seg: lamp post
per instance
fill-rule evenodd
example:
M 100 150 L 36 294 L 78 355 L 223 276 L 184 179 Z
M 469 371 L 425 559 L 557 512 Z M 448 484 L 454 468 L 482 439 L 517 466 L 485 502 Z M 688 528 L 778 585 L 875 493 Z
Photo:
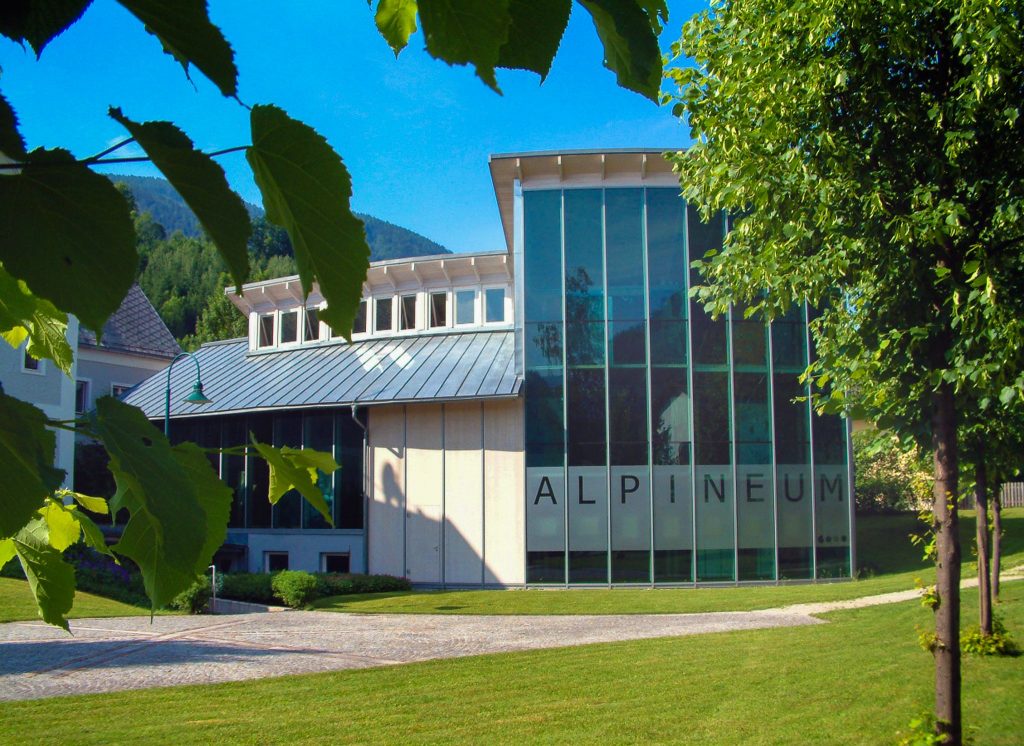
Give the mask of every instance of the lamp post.
M 191 358 L 196 365 L 196 379 L 192 391 L 183 401 L 188 403 L 199 404 L 207 404 L 213 402 L 204 395 L 201 380 L 199 361 L 193 353 L 181 352 L 173 359 L 167 369 L 167 382 L 165 392 L 165 407 L 164 430 L 165 436 L 170 437 L 170 413 L 171 391 L 171 370 L 177 361 L 185 357 Z

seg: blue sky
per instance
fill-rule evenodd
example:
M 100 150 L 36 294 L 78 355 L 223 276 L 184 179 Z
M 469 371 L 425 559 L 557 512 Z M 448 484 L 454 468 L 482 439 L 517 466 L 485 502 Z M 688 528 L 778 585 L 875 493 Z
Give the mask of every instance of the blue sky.
M 575 7 L 551 73 L 542 86 L 534 74 L 499 70 L 502 97 L 487 89 L 468 67 L 451 67 L 426 55 L 418 32 L 397 60 L 373 26 L 372 14 L 363 0 L 312 2 L 210 0 L 210 15 L 235 49 L 241 100 L 247 103 L 274 103 L 318 130 L 344 159 L 353 177 L 353 208 L 419 232 L 455 251 L 497 249 L 504 245 L 487 165 L 490 153 L 577 148 L 682 147 L 688 142 L 688 130 L 665 109 L 616 86 L 613 73 L 602 68 L 602 50 L 588 13 Z M 248 143 L 248 112 L 223 96 L 195 69 L 191 81 L 134 18 L 111 0 L 96 0 L 80 21 L 46 47 L 38 62 L 32 52 L 0 38 L 0 89 L 17 112 L 29 147 L 66 147 L 79 157 L 91 156 L 126 135 L 106 114 L 108 105 L 119 106 L 134 120 L 166 119 L 177 123 L 201 149 L 219 149 Z M 219 158 L 232 186 L 249 202 L 261 203 L 242 153 Z M 670 20 L 660 40 L 663 51 L 678 37 L 683 23 L 704 4 L 687 0 L 669 0 Z M 148 166 L 110 168 L 117 172 L 158 175 Z

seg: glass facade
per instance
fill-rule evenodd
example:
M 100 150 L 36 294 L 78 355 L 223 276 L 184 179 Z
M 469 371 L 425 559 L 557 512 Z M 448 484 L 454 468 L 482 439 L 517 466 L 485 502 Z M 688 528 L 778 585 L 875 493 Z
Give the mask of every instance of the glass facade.
M 689 287 L 702 281 L 689 262 L 721 248 L 727 225 L 721 215 L 707 223 L 670 188 L 624 187 L 528 190 L 522 192 L 522 335 L 526 425 L 526 581 L 539 584 L 630 584 L 798 580 L 850 576 L 850 540 L 846 423 L 837 417 L 813 415 L 799 377 L 809 360 L 806 315 L 799 309 L 770 325 L 745 317 L 741 307 L 715 320 L 687 296 Z

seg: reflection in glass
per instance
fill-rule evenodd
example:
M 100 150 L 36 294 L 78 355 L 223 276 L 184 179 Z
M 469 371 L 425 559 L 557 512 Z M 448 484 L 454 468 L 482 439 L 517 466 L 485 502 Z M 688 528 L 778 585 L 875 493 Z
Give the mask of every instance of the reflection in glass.
M 280 313 L 280 344 L 286 344 L 295 343 L 298 338 L 298 311 L 290 311 Z
M 393 299 L 390 297 L 383 297 L 375 299 L 375 331 L 393 331 Z
M 320 336 L 320 327 L 318 315 L 318 310 L 315 308 L 307 308 L 305 311 L 305 317 L 303 341 L 309 342 L 319 340 Z
M 456 325 L 468 325 L 476 323 L 475 312 L 475 305 L 476 293 L 472 290 L 459 290 L 454 293 L 455 301 L 455 321 Z
M 290 490 L 273 506 L 272 517 L 273 528 L 297 528 L 301 526 L 302 499 L 297 490 Z M 274 417 L 274 440 L 273 444 L 277 447 L 288 446 L 294 448 L 302 448 L 302 417 L 299 413 L 279 414 Z
M 304 438 L 304 447 L 326 452 L 334 455 L 334 414 L 318 414 L 308 414 L 303 418 Z M 334 517 L 334 474 L 327 474 L 318 470 L 317 485 L 322 491 L 331 516 Z M 303 500 L 304 522 L 304 528 L 330 528 L 328 521 L 309 503 Z
M 249 528 L 269 528 L 271 524 L 271 505 L 268 498 L 269 492 L 269 467 L 264 459 L 253 456 L 247 456 L 248 491 L 247 498 L 247 524 Z M 262 443 L 273 443 L 272 416 L 263 414 L 247 417 L 247 427 L 253 438 Z
M 484 291 L 485 305 L 485 323 L 500 323 L 505 321 L 505 288 L 489 288 Z

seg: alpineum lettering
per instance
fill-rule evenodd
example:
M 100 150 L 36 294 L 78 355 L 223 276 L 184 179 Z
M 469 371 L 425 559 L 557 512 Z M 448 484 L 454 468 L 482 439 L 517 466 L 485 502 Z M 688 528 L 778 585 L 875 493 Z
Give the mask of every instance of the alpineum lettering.
M 710 475 L 704 475 L 704 498 L 706 503 L 710 501 L 709 488 L 710 485 L 710 491 L 715 493 L 715 495 L 721 503 L 725 503 L 725 477 L 721 475 L 717 487 Z
M 805 483 L 803 474 L 799 474 L 799 494 L 794 497 L 791 493 L 790 484 L 790 475 L 786 474 L 784 477 L 784 495 L 786 499 L 793 502 L 800 502 L 804 497 Z
M 821 500 L 824 501 L 826 497 L 826 492 L 834 492 L 839 502 L 843 502 L 842 474 L 836 474 L 831 482 L 825 474 L 820 476 L 820 488 Z
M 626 495 L 636 492 L 639 488 L 640 481 L 635 475 L 622 475 L 620 479 L 620 489 L 621 503 L 625 505 L 626 499 Z M 630 480 L 630 486 L 627 490 L 627 480 Z
M 584 499 L 584 479 L 583 475 L 578 475 L 578 500 L 579 504 L 596 504 L 596 500 L 588 500 Z
M 553 505 L 557 505 L 557 501 L 550 480 L 547 476 L 542 477 L 535 499 L 534 505 L 538 505 L 541 498 L 550 498 Z
M 765 486 L 764 482 L 756 480 L 763 479 L 764 475 L 756 473 L 746 475 L 746 502 L 764 502 L 764 496 L 758 497 L 753 496 L 753 490 L 763 490 Z

